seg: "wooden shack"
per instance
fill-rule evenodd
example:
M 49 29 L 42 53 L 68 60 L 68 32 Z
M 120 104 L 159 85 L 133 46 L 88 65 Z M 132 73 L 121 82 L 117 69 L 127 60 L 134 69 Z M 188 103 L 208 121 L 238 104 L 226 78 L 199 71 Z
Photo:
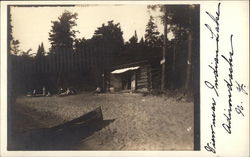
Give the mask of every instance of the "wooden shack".
M 106 75 L 107 77 L 107 85 L 106 87 L 107 91 L 115 92 L 120 91 L 128 92 L 135 91 L 150 91 L 151 87 L 152 87 L 151 74 L 151 66 L 145 61 L 141 61 L 143 62 L 138 62 L 127 64 L 117 66 L 113 67 L 108 71 Z

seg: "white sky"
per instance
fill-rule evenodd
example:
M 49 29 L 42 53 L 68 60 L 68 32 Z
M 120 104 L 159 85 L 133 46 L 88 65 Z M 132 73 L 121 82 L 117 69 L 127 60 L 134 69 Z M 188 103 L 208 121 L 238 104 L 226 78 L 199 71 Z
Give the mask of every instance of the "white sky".
M 123 32 L 123 38 L 127 41 L 133 34 L 136 29 L 139 40 L 145 33 L 145 29 L 149 19 L 149 15 L 157 16 L 161 14 L 159 11 L 154 11 L 149 13 L 146 5 L 97 5 L 99 6 L 95 6 L 59 7 L 12 7 L 11 10 L 13 30 L 13 35 L 15 39 L 20 41 L 20 48 L 25 51 L 31 48 L 32 49 L 32 53 L 36 53 L 39 44 L 42 42 L 44 43 L 45 50 L 48 51 L 50 44 L 48 40 L 50 30 L 52 25 L 51 21 L 55 21 L 62 14 L 65 9 L 74 13 L 78 13 L 77 26 L 73 29 L 81 31 L 77 35 L 78 39 L 83 37 L 87 39 L 91 38 L 95 31 L 97 27 L 100 27 L 103 23 L 107 23 L 107 21 L 114 20 L 114 23 L 120 23 L 121 28 Z M 163 31 L 163 27 L 159 19 L 156 22 L 158 26 L 158 30 L 162 33 Z

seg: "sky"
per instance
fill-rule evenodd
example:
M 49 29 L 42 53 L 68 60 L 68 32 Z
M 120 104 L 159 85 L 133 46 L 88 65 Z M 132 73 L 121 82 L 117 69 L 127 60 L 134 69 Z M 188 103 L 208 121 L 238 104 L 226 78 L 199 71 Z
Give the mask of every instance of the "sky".
M 159 10 L 153 11 L 149 11 L 146 5 L 91 5 L 86 6 L 81 6 L 69 7 L 12 7 L 11 12 L 13 31 L 13 35 L 14 39 L 20 41 L 20 48 L 25 51 L 31 48 L 32 49 L 31 53 L 36 53 L 39 44 L 43 42 L 46 52 L 50 48 L 50 44 L 48 40 L 50 30 L 52 25 L 51 21 L 55 21 L 62 14 L 65 9 L 73 13 L 78 13 L 78 18 L 76 21 L 77 25 L 73 29 L 81 31 L 75 36 L 78 38 L 83 38 L 88 39 L 92 37 L 96 28 L 100 26 L 108 21 L 112 20 L 116 23 L 120 23 L 121 28 L 123 32 L 123 37 L 125 41 L 129 41 L 127 40 L 134 35 L 135 30 L 136 30 L 138 38 L 139 39 L 144 36 L 147 23 L 148 23 L 150 15 L 154 15 L 156 23 L 160 32 L 163 33 L 163 26 L 158 16 L 162 14 Z

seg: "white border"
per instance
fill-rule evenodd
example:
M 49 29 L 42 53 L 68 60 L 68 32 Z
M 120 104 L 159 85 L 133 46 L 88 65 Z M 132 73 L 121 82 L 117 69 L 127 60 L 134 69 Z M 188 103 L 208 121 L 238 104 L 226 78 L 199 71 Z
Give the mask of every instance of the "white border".
M 201 4 L 201 11 L 203 11 L 202 8 L 209 4 L 217 4 L 219 1 L 172 1 L 169 2 L 163 1 L 116 1 L 117 2 L 111 1 L 56 1 L 42 1 L 44 2 L 30 1 L 23 2 L 17 1 L 7 1 L 1 2 L 1 65 L 1 100 L 1 156 L 136 156 L 134 157 L 141 156 L 197 156 L 216 156 L 204 150 L 202 140 L 201 141 L 201 151 L 6 151 L 7 145 L 6 146 L 7 136 L 7 101 L 7 73 L 6 75 L 7 67 L 7 53 L 3 53 L 7 51 L 7 28 L 6 26 L 7 16 L 2 16 L 7 14 L 7 5 L 22 4 L 28 4 L 32 5 L 36 4 L 38 5 L 42 4 L 46 5 L 55 4 L 114 4 Z M 201 76 L 201 102 L 205 102 L 206 92 L 204 91 L 204 87 L 202 83 L 204 77 Z M 201 72 L 203 67 L 201 63 L 205 60 L 204 55 L 202 49 L 202 44 L 205 43 L 201 41 L 201 60 L 200 59 L 201 65 Z M 224 3 L 233 4 L 238 3 L 236 2 L 220 1 L 220 2 Z M 205 132 L 201 127 L 201 139 L 202 139 Z M 207 112 L 201 103 L 202 114 L 203 113 Z M 249 6 L 249 1 L 239 1 L 240 3 L 244 3 Z M 203 40 L 205 32 L 201 31 L 201 40 Z M 243 136 L 249 139 L 249 126 L 248 128 L 248 137 L 244 134 L 238 136 Z M 201 123 L 205 123 L 203 115 L 201 115 Z M 243 26 L 243 29 L 249 29 L 249 20 L 248 22 L 248 26 Z M 241 156 L 248 156 L 249 148 L 244 154 L 246 154 Z M 246 72 L 246 74 L 249 74 L 249 67 Z M 248 33 L 247 38 L 249 43 L 249 32 Z M 230 17 L 228 17 L 227 22 L 230 21 Z M 249 76 L 243 77 L 247 79 L 250 77 Z M 244 14 L 249 17 L 249 13 Z M 203 24 L 201 19 L 201 28 Z M 249 86 L 249 82 L 247 82 L 248 88 Z M 229 152 L 234 150 L 228 150 Z M 248 48 L 250 47 L 248 43 Z M 240 143 L 237 145 L 240 146 Z M 199 14 L 203 14 L 202 12 Z M 249 66 L 249 59 L 248 64 Z M 249 140 L 248 145 L 249 147 Z M 243 56 L 245 52 L 244 51 Z

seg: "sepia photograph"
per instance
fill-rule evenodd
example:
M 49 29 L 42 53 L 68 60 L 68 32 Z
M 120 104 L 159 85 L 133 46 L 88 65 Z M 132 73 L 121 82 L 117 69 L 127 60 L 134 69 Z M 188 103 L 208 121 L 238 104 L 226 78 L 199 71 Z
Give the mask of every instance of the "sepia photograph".
M 187 151 L 200 150 L 200 4 L 157 4 L 105 4 L 39 5 L 7 5 L 7 12 L 7 108 L 7 151 L 77 150 L 114 150 L 129 151 L 133 150 L 144 151 L 150 150 L 163 151 Z

